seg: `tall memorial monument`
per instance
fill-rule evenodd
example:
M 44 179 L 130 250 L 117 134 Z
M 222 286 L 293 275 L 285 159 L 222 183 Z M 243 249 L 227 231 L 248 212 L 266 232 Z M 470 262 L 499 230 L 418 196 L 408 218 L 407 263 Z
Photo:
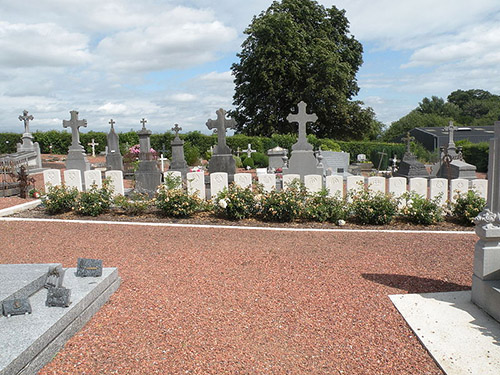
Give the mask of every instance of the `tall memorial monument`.
M 150 135 L 153 133 L 145 127 L 147 120 L 143 118 L 141 121 L 142 129 L 138 132 L 140 149 L 139 156 L 139 165 L 135 175 L 136 183 L 135 190 L 140 193 L 144 193 L 150 196 L 154 195 L 158 187 L 161 183 L 161 172 L 151 151 Z
M 488 172 L 488 201 L 485 209 L 475 220 L 476 225 L 475 231 L 480 240 L 476 243 L 474 258 L 474 270 L 472 280 L 472 301 L 484 310 L 500 323 L 500 122 L 495 122 L 495 137 L 490 142 L 490 146 Z
M 123 158 L 120 151 L 119 144 L 119 135 L 115 132 L 114 127 L 115 122 L 112 118 L 109 122 L 111 126 L 110 131 L 107 136 L 106 166 L 106 170 L 119 170 L 123 171 Z
M 71 116 L 70 120 L 63 120 L 63 128 L 70 128 L 72 132 L 72 142 L 69 148 L 68 154 L 66 162 L 66 169 L 76 169 L 80 170 L 82 175 L 82 180 L 84 177 L 84 172 L 90 169 L 90 164 L 85 154 L 84 148 L 80 142 L 80 138 L 79 127 L 87 127 L 87 122 L 85 119 L 81 120 L 78 119 L 78 111 L 73 110 L 69 112 Z
M 179 138 L 179 132 L 183 129 L 176 123 L 172 129 L 175 133 L 175 138 L 171 141 L 172 153 L 171 163 L 169 167 L 169 171 L 177 171 L 181 172 L 182 178 L 186 178 L 186 175 L 188 171 L 188 166 L 184 154 L 184 150 L 183 146 L 185 142 Z
M 17 153 L 21 155 L 26 155 L 28 162 L 28 167 L 31 169 L 38 169 L 42 168 L 40 147 L 37 142 L 33 142 L 34 138 L 30 132 L 29 126 L 29 122 L 35 118 L 31 115 L 28 115 L 28 111 L 24 110 L 22 115 L 19 116 L 19 120 L 24 123 L 24 132 L 20 143 L 17 144 Z
M 224 172 L 231 176 L 235 175 L 236 169 L 236 164 L 232 154 L 232 150 L 226 145 L 226 129 L 234 129 L 236 124 L 234 119 L 226 119 L 226 111 L 222 108 L 216 111 L 217 116 L 216 120 L 209 119 L 206 124 L 209 130 L 215 129 L 217 133 L 218 142 L 210 159 L 208 168 L 210 173 L 220 172 Z
M 297 174 L 301 176 L 301 181 L 303 181 L 305 175 L 323 175 L 323 164 L 317 159 L 313 150 L 313 146 L 307 141 L 306 132 L 306 125 L 310 122 L 314 123 L 318 120 L 316 114 L 308 114 L 306 110 L 307 104 L 302 100 L 298 105 L 298 112 L 295 114 L 290 114 L 286 119 L 291 123 L 298 123 L 298 141 L 293 145 L 288 167 L 283 167 L 283 174 Z

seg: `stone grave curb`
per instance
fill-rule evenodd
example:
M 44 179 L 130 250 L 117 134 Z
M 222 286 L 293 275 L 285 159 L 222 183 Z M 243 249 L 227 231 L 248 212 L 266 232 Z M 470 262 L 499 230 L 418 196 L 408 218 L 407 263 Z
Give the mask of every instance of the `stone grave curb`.
M 37 198 L 37 200 L 32 201 L 18 205 L 0 210 L 0 217 L 7 216 L 17 213 L 25 211 L 33 208 L 36 207 L 41 204 L 41 200 Z
M 96 283 L 91 290 L 85 292 L 79 291 L 82 295 L 72 295 L 72 299 L 76 299 L 76 303 L 64 311 L 63 315 L 50 316 L 54 321 L 52 325 L 29 343 L 26 349 L 22 351 L 19 355 L 4 367 L 0 369 L 0 375 L 15 374 L 34 374 L 50 361 L 54 356 L 75 333 L 81 329 L 119 287 L 121 280 L 118 275 L 118 268 L 104 268 L 102 278 L 75 278 L 81 283 Z M 48 314 L 52 308 L 48 309 L 44 307 L 47 291 L 43 288 L 29 298 L 33 308 L 33 314 L 29 315 L 26 325 L 29 330 L 29 324 L 37 324 L 37 318 L 49 319 L 41 314 Z M 70 273 L 75 274 L 76 268 L 69 268 L 66 272 L 66 281 Z M 14 332 L 3 332 L 9 337 L 14 336 Z M 76 285 L 71 284 L 65 285 L 71 289 Z M 8 318 L 0 317 L 0 319 L 16 319 L 17 317 Z M 40 315 L 36 316 L 38 308 Z

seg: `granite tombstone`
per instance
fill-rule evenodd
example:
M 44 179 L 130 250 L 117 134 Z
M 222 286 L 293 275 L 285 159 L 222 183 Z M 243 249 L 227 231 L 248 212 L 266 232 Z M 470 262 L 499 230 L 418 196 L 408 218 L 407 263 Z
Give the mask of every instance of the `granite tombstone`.
M 211 159 L 210 158 L 208 169 L 210 173 L 219 172 L 225 172 L 230 176 L 230 180 L 232 180 L 236 171 L 236 164 L 232 154 L 232 150 L 226 145 L 226 130 L 235 128 L 236 123 L 234 119 L 227 119 L 225 110 L 222 108 L 216 111 L 217 116 L 216 120 L 209 119 L 206 123 L 207 128 L 211 130 L 214 129 L 217 133 L 218 142 L 213 152 Z

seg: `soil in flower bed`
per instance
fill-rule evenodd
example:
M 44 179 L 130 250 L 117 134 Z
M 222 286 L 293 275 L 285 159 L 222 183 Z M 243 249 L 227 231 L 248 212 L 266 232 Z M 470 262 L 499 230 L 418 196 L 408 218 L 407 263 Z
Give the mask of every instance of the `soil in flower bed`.
M 52 219 L 75 220 L 120 221 L 125 222 L 141 222 L 209 225 L 243 226 L 260 227 L 297 228 L 330 229 L 359 229 L 382 230 L 421 230 L 444 231 L 473 231 L 474 227 L 460 224 L 450 218 L 438 224 L 426 226 L 422 225 L 417 225 L 406 222 L 403 218 L 397 217 L 392 223 L 385 225 L 361 225 L 348 222 L 344 226 L 339 226 L 334 223 L 322 223 L 303 220 L 297 220 L 287 223 L 266 222 L 253 218 L 236 221 L 227 220 L 209 212 L 200 212 L 188 218 L 172 218 L 163 216 L 156 210 L 152 209 L 143 214 L 135 216 L 128 215 L 118 210 L 114 210 L 96 217 L 86 216 L 82 216 L 72 212 L 56 215 L 51 215 L 47 214 L 41 205 L 33 209 L 12 215 L 11 217 Z

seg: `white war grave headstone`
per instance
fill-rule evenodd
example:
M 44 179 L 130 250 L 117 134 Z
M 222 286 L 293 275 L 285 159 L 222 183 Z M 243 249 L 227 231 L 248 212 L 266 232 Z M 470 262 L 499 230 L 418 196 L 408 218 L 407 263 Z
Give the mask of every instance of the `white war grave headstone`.
M 251 188 L 252 186 L 252 175 L 249 173 L 236 173 L 234 176 L 234 183 L 238 186 L 242 188 Z

